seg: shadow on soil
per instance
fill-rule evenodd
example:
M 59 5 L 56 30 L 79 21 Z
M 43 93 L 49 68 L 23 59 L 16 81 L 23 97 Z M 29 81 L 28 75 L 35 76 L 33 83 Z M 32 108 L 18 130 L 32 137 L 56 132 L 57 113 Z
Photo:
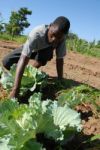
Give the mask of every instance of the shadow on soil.
M 60 93 L 61 90 L 65 90 L 70 89 L 73 87 L 78 86 L 82 83 L 76 82 L 76 81 L 63 78 L 62 80 L 58 80 L 57 77 L 51 77 L 53 78 L 49 78 L 48 81 L 48 86 L 47 84 L 46 88 L 44 88 L 42 92 L 43 94 L 43 98 L 44 100 L 48 98 L 53 100 L 56 99 L 57 96 L 59 91 Z
M 28 103 L 28 100 L 31 95 L 33 95 L 33 93 L 37 92 L 41 92 L 42 94 L 42 99 L 44 100 L 48 99 L 52 99 L 52 100 L 56 99 L 57 95 L 58 92 L 62 90 L 68 89 L 73 87 L 76 86 L 80 85 L 82 83 L 77 82 L 73 80 L 66 79 L 60 80 L 57 79 L 57 77 L 53 77 L 51 78 L 52 77 L 48 78 L 48 83 L 46 87 L 41 90 L 40 89 L 39 87 L 36 88 L 34 92 L 28 91 L 24 94 L 25 95 L 19 98 L 20 99 L 19 102 L 22 103 Z
M 99 142 L 100 144 L 100 141 L 98 140 L 96 140 L 91 142 L 88 140 L 92 137 L 87 135 L 81 134 L 77 134 L 73 136 L 73 137 L 68 140 L 70 141 L 63 141 L 65 142 L 57 141 L 57 142 L 52 139 L 50 139 L 46 137 L 45 136 L 45 135 L 41 133 L 42 134 L 37 134 L 37 141 L 42 144 L 44 145 L 42 146 L 46 148 L 46 150 L 99 150 L 100 146 Z

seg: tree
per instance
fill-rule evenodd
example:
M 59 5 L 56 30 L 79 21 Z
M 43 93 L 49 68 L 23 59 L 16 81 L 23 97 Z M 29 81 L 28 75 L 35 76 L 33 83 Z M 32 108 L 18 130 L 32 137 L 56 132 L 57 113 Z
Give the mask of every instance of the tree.
M 100 40 L 98 40 L 96 46 L 98 48 L 100 48 Z
M 100 45 L 100 40 L 96 43 L 99 45 Z
M 73 39 L 78 39 L 78 38 L 77 34 L 70 32 L 68 34 L 68 38 L 72 40 Z
M 32 13 L 32 11 L 31 11 L 24 7 L 25 8 L 20 8 L 20 10 L 16 12 L 17 11 L 12 11 L 11 14 L 10 19 L 8 24 L 6 24 L 6 31 L 13 36 L 15 35 L 19 35 L 23 32 L 24 28 L 30 27 L 29 26 L 30 24 L 27 20 L 27 15 L 31 15 Z
M 96 41 L 94 40 L 91 42 L 89 42 L 89 47 L 90 49 L 95 47 L 95 45 Z
M 0 23 L 0 33 L 2 33 L 4 29 L 3 25 Z
M 2 13 L 0 13 L 0 33 L 2 33 L 4 29 L 4 25 L 2 15 Z

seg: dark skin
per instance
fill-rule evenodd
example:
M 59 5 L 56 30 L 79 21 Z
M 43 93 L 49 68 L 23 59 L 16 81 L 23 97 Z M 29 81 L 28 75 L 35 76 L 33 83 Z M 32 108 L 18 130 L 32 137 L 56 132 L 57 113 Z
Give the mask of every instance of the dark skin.
M 13 97 L 17 98 L 19 97 L 19 93 L 21 81 L 25 67 L 29 62 L 29 57 L 26 56 L 22 54 L 18 62 L 16 72 L 15 80 L 14 85 L 10 94 L 10 97 L 15 98 Z M 54 47 L 58 45 L 64 38 L 64 34 L 61 32 L 59 30 L 57 25 L 50 25 L 48 31 L 47 35 L 48 39 L 48 42 L 54 45 Z M 58 58 L 60 59 L 56 59 L 56 65 L 58 77 L 58 79 L 62 79 L 63 77 L 63 58 Z M 42 66 L 41 62 L 39 62 L 35 60 L 32 65 L 34 67 L 38 68 Z

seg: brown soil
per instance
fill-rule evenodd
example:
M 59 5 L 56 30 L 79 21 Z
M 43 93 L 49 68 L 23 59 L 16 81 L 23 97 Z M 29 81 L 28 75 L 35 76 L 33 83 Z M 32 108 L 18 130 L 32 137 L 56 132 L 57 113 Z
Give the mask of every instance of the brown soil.
M 74 81 L 78 81 L 78 82 L 87 84 L 98 89 L 100 89 L 100 59 L 95 58 L 93 57 L 85 56 L 76 52 L 68 52 L 68 54 L 65 58 L 64 63 L 64 77 L 68 79 L 73 79 Z M 51 75 L 52 76 L 56 76 L 55 62 L 55 58 L 51 61 L 50 61 L 46 67 L 42 67 L 43 69 L 43 71 L 45 71 Z
M 76 82 L 83 83 L 87 84 L 98 89 L 100 89 L 100 59 L 98 59 L 93 57 L 85 56 L 76 52 L 68 52 L 67 56 L 65 57 L 64 66 L 64 78 L 69 79 L 71 79 Z M 76 107 L 77 112 L 78 111 L 81 112 L 82 118 L 83 128 L 84 126 L 83 132 L 86 136 L 98 134 L 100 134 L 100 113 L 97 114 L 93 105 L 89 104 L 82 104 Z M 2 64 L 1 61 L 4 56 L 14 49 L 20 46 L 14 42 L 6 41 L 0 41 L 0 64 Z M 55 67 L 56 66 L 55 61 L 55 55 L 54 57 L 46 66 L 42 67 L 41 68 L 42 71 L 44 71 L 51 76 L 55 77 L 57 75 Z M 0 87 L 0 99 L 7 96 L 7 95 L 6 91 L 3 90 L 1 86 Z M 98 105 L 100 106 L 100 101 L 98 101 Z
M 86 135 L 90 135 L 95 134 L 93 135 L 100 134 L 100 112 L 97 112 L 97 111 L 94 105 L 93 104 L 85 103 L 80 104 L 82 105 L 76 106 L 76 110 L 81 113 L 81 117 L 83 126 L 83 133 Z

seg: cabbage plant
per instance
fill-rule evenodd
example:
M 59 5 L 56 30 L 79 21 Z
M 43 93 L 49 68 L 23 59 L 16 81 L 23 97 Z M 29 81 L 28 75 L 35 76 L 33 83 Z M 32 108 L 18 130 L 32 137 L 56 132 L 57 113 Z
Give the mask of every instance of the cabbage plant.
M 32 149 L 37 150 L 41 150 L 43 149 L 43 145 L 38 142 L 37 141 L 37 134 L 39 134 L 44 133 L 44 134 L 47 138 L 52 139 L 56 141 L 60 141 L 60 143 L 63 143 L 67 138 L 67 140 L 76 133 L 81 131 L 82 129 L 80 114 L 66 105 L 62 106 L 60 106 L 56 100 L 53 101 L 48 99 L 44 101 L 41 101 L 41 93 L 36 93 L 30 97 L 29 100 L 29 104 L 20 104 L 14 99 L 10 99 L 2 101 L 0 101 L 0 150 L 28 150 Z
M 23 92 L 24 94 L 27 90 L 34 91 L 38 85 L 39 89 L 40 90 L 44 87 L 46 86 L 47 82 L 48 75 L 46 73 L 42 72 L 38 69 L 31 66 L 32 65 L 27 65 L 24 72 L 21 82 L 20 95 L 23 95 Z M 8 91 L 13 87 L 15 75 L 16 69 L 16 65 L 14 64 L 11 68 L 9 72 L 5 72 L 1 67 L 0 70 L 0 75 L 1 73 L 0 83 L 2 84 L 3 88 L 8 90 Z

